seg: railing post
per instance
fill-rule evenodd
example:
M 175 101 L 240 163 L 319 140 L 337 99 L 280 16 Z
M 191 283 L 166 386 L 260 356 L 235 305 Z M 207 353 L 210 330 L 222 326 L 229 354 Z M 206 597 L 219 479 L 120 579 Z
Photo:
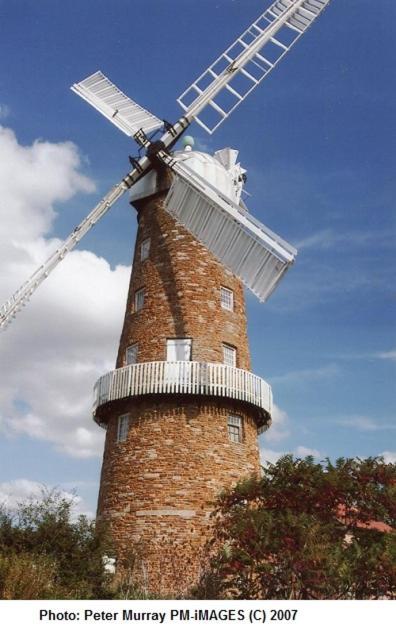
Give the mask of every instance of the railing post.
M 127 387 L 128 395 L 131 395 L 131 389 L 132 371 L 132 365 L 129 365 L 128 368 L 128 378 Z

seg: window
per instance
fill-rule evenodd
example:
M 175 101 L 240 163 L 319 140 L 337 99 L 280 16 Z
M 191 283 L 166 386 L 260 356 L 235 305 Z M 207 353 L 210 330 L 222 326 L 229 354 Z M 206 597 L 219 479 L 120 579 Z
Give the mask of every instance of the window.
M 228 415 L 228 433 L 230 441 L 237 443 L 242 443 L 242 437 L 243 439 L 242 430 L 242 417 L 235 415 Z
M 128 414 L 119 416 L 118 420 L 117 433 L 117 442 L 122 442 L 126 441 L 128 433 L 129 427 L 129 415 Z
M 150 247 L 151 239 L 147 238 L 142 241 L 140 248 L 140 257 L 141 261 L 142 261 L 146 260 L 149 256 Z
M 233 347 L 229 345 L 225 344 L 223 344 L 223 363 L 231 367 L 236 367 L 236 349 Z
M 144 305 L 145 295 L 145 290 L 146 289 L 142 288 L 135 292 L 134 303 L 134 311 L 137 312 L 142 309 Z
M 233 311 L 234 307 L 234 294 L 232 290 L 222 286 L 220 289 L 220 297 L 221 307 L 226 310 Z
M 181 361 L 191 361 L 191 352 L 192 340 L 189 338 L 181 338 L 177 339 L 167 339 L 167 345 L 166 360 L 170 362 Z
M 126 365 L 134 364 L 137 363 L 138 349 L 138 344 L 136 343 L 126 348 L 125 361 Z

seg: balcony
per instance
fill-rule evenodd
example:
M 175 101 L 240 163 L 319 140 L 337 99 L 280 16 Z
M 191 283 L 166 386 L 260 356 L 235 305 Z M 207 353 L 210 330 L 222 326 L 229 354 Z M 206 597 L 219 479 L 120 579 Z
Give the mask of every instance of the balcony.
M 269 425 L 272 409 L 272 394 L 270 385 L 261 378 L 248 371 L 217 363 L 205 363 L 189 361 L 167 362 L 161 362 L 157 361 L 134 364 L 112 371 L 99 378 L 94 387 L 94 396 L 93 415 L 96 422 L 101 425 L 100 407 L 108 402 L 136 396 L 163 394 L 201 395 L 206 396 L 221 397 L 246 402 L 256 408 L 257 416 L 258 433 L 264 432 Z

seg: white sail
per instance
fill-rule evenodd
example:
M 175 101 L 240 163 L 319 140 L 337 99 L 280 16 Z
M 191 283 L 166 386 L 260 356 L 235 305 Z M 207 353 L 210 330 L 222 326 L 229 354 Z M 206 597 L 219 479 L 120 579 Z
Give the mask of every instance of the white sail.
M 133 136 L 142 128 L 146 134 L 163 126 L 163 122 L 128 97 L 100 71 L 99 71 L 80 82 L 73 85 L 71 89 L 90 104 L 107 118 L 111 122 L 128 136 Z
M 213 253 L 216 258 L 242 280 L 245 285 L 262 301 L 266 300 L 276 287 L 283 275 L 293 263 L 297 253 L 296 249 L 278 236 L 246 211 L 213 187 L 195 172 L 184 162 L 173 160 L 169 164 L 176 175 L 165 201 L 167 211 Z

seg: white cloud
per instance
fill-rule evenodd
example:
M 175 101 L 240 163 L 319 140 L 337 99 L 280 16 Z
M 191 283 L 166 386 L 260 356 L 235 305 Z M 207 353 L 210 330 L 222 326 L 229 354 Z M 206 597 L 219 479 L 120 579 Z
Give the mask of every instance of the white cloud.
M 262 438 L 266 443 L 278 442 L 288 437 L 290 433 L 289 429 L 288 420 L 288 416 L 286 412 L 278 407 L 276 404 L 274 404 L 272 414 L 272 423 L 269 429 L 264 434 Z
M 396 348 L 388 351 L 366 352 L 362 352 L 338 353 L 333 356 L 339 360 L 355 360 L 364 361 L 376 359 L 385 360 L 396 361 Z
M 112 368 L 124 311 L 129 272 L 127 267 L 119 266 L 112 270 L 108 262 L 89 251 L 72 251 L 39 289 L 26 309 L 19 313 L 16 321 L 1 335 L 2 349 L 2 372 L 0 378 L 0 430 L 9 434 L 22 434 L 52 442 L 58 449 L 77 457 L 97 456 L 102 451 L 103 433 L 92 421 L 90 415 L 93 383 L 100 375 Z M 70 142 L 55 144 L 36 140 L 32 146 L 20 146 L 12 130 L 0 127 L 0 263 L 2 270 L 0 290 L 0 303 L 4 302 L 59 245 L 58 239 L 46 237 L 56 215 L 56 203 L 66 201 L 81 192 L 94 191 L 94 183 L 81 173 L 81 162 L 77 147 Z
M 331 378 L 339 374 L 339 367 L 335 364 L 329 364 L 320 367 L 314 368 L 291 371 L 279 376 L 274 376 L 269 378 L 271 384 L 280 383 L 296 383 L 300 384 L 302 383 Z
M 272 463 L 276 463 L 278 459 L 287 454 L 291 452 L 289 451 L 274 450 L 264 447 L 260 448 L 260 456 L 261 464 L 264 465 L 268 462 Z M 303 446 L 298 446 L 293 453 L 296 457 L 304 458 L 308 456 L 312 456 L 316 458 L 321 458 L 321 454 L 318 450 L 310 448 Z
M 17 479 L 0 483 L 0 504 L 11 511 L 15 509 L 21 504 L 39 499 L 43 496 L 43 491 L 54 491 L 59 492 L 60 497 L 72 503 L 72 516 L 74 519 L 81 515 L 85 515 L 90 518 L 94 517 L 93 513 L 89 510 L 81 497 L 77 495 L 59 487 L 51 487 L 45 486 L 39 482 L 26 479 Z
M 22 146 L 11 129 L 0 127 L 0 160 L 1 220 L 1 246 L 8 242 L 15 248 L 21 257 L 21 249 L 33 240 L 44 236 L 50 228 L 55 217 L 54 203 L 68 201 L 78 192 L 93 192 L 95 187 L 93 182 L 79 172 L 81 163 L 77 147 L 72 142 L 67 142 L 55 144 L 37 140 L 30 146 Z
M 275 464 L 280 457 L 284 456 L 287 453 L 282 451 L 277 451 L 265 448 L 261 448 L 263 449 L 260 449 L 260 456 L 261 464 L 264 465 L 268 462 Z
M 325 229 L 310 235 L 295 243 L 296 248 L 299 250 L 310 248 L 330 248 L 334 242 L 334 235 L 333 231 L 329 229 Z
M 268 444 L 277 443 L 287 438 L 290 434 L 289 427 L 289 419 L 287 413 L 274 404 L 272 414 L 272 423 L 269 429 L 260 438 L 261 445 L 260 450 L 260 456 L 261 464 L 265 465 L 267 461 L 274 463 L 287 452 L 285 451 L 275 450 L 268 448 Z
M 375 353 L 373 356 L 374 357 L 386 360 L 396 361 L 396 349 L 393 350 Z
M 338 419 L 336 423 L 343 426 L 355 428 L 362 431 L 368 431 L 389 430 L 396 429 L 396 424 L 383 423 L 382 421 L 379 421 L 367 416 L 359 415 L 351 415 L 353 416 Z
M 320 458 L 321 454 L 318 450 L 310 448 L 303 446 L 298 446 L 295 451 L 295 454 L 297 457 L 304 458 L 308 456 L 312 456 L 316 458 Z
M 384 459 L 385 463 L 391 463 L 396 464 L 396 452 L 384 451 L 378 456 L 382 456 Z

